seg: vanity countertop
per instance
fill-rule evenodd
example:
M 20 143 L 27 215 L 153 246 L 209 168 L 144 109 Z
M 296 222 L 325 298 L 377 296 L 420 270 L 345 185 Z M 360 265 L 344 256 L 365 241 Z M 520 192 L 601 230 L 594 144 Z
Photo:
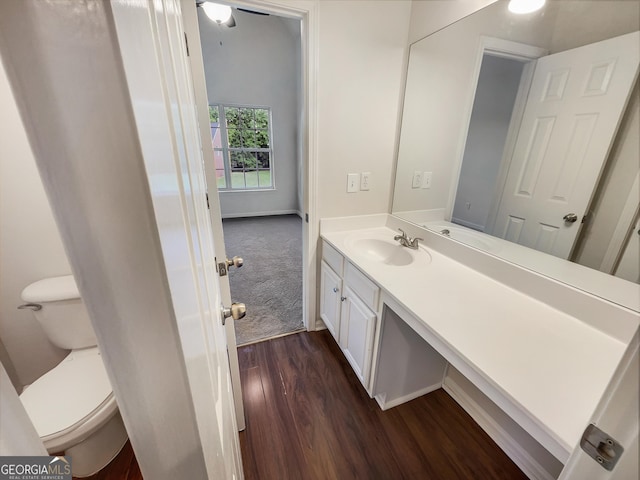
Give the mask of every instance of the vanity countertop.
M 369 258 L 353 247 L 353 237 L 391 239 L 398 233 L 385 226 L 352 230 L 325 229 L 320 236 L 380 286 L 385 292 L 424 324 L 430 332 L 497 389 L 561 446 L 567 454 L 552 452 L 563 462 L 578 443 L 628 344 L 570 315 L 465 265 L 431 248 L 425 247 L 432 259 L 427 265 L 415 263 L 403 266 L 388 265 Z

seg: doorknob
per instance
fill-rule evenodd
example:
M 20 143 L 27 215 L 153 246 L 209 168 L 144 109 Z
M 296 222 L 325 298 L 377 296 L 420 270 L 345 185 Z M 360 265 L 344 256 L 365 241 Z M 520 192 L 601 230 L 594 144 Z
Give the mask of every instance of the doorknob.
M 238 256 L 234 256 L 231 260 L 227 259 L 226 260 L 228 267 L 235 266 L 233 267 L 239 268 L 243 266 L 243 260 L 242 258 Z
M 231 317 L 235 320 L 242 319 L 246 314 L 246 304 L 242 303 L 233 302 L 230 308 L 222 307 L 221 311 L 222 313 L 222 324 L 225 325 L 226 318 Z
M 563 218 L 563 220 L 567 223 L 574 223 L 576 222 L 578 218 L 576 214 L 574 213 L 567 213 Z

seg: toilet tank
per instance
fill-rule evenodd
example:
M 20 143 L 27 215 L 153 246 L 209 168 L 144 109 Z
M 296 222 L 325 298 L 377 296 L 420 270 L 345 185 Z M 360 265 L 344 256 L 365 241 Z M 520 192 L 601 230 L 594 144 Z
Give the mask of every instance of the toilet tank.
M 48 278 L 30 284 L 22 292 L 21 297 L 23 301 L 36 306 L 31 306 L 37 319 L 50 341 L 55 345 L 64 349 L 75 349 L 89 347 L 97 345 L 97 340 L 86 309 L 82 301 L 75 281 L 72 275 Z M 43 308 L 36 310 L 37 306 L 41 306 Z

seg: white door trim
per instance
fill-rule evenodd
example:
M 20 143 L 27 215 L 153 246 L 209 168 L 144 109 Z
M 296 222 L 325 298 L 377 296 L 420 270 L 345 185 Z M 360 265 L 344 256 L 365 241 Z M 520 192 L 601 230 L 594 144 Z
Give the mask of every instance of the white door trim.
M 191 0 L 180 0 L 182 13 L 183 24 L 189 47 L 190 54 L 188 67 L 192 78 L 196 113 L 198 117 L 198 125 L 203 158 L 206 163 L 214 164 L 213 151 L 203 146 L 211 144 L 208 111 L 198 107 L 202 105 L 208 106 L 205 78 L 195 2 Z M 231 317 L 226 320 L 225 329 L 233 392 L 237 427 L 239 431 L 244 430 L 246 426 L 240 376 L 235 329 L 235 321 Z M 217 187 L 215 177 L 211 178 L 209 174 L 211 169 L 204 167 L 208 191 L 209 213 L 212 227 L 216 225 L 221 225 L 221 213 Z M 226 258 L 226 252 L 222 228 L 210 228 L 216 250 L 217 262 L 223 262 Z M 222 303 L 226 306 L 231 305 L 232 301 L 228 280 L 221 278 L 220 285 Z
M 482 35 L 480 39 L 473 72 L 473 83 L 467 97 L 464 108 L 464 116 L 465 122 L 459 138 L 456 151 L 454 171 L 449 190 L 449 197 L 445 211 L 445 219 L 451 219 L 453 211 L 459 178 L 463 160 L 477 86 L 484 54 L 489 54 L 500 57 L 528 61 L 534 60 L 548 54 L 548 50 L 542 48 L 520 43 Z M 533 71 L 524 73 L 532 76 Z M 525 77 L 522 82 L 526 82 Z
M 318 147 L 317 143 L 318 133 L 317 85 L 319 57 L 319 15 L 318 0 L 242 0 L 228 1 L 224 0 L 219 2 L 281 16 L 299 19 L 301 23 L 302 78 L 303 114 L 306 124 L 304 129 L 305 155 L 303 162 L 303 179 L 304 189 L 302 218 L 303 222 L 303 322 L 308 332 L 318 329 L 316 316 L 317 248 L 319 233 L 319 221 L 317 214 Z M 305 212 L 309 217 L 308 224 L 305 220 Z
M 600 267 L 600 270 L 607 273 L 614 274 L 619 260 L 623 251 L 624 245 L 629 233 L 629 229 L 633 227 L 633 224 L 639 209 L 638 200 L 640 197 L 640 169 L 637 174 L 617 223 L 603 260 Z

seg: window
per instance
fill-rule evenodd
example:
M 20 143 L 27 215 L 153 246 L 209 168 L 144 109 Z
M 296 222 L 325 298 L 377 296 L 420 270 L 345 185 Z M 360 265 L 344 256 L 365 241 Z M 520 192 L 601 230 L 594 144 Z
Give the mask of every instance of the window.
M 218 189 L 223 191 L 238 190 L 273 189 L 273 161 L 271 135 L 271 113 L 269 108 L 259 107 L 243 107 L 219 105 L 209 105 L 212 141 Z

